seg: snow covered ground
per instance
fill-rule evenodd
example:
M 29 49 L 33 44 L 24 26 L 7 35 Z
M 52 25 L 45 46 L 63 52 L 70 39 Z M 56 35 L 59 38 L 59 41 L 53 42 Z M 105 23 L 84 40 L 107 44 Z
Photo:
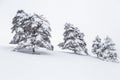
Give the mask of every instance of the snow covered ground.
M 31 52 L 26 53 L 26 54 L 23 52 L 13 52 L 13 47 L 11 46 L 0 46 L 0 80 L 120 80 L 120 75 L 119 77 L 120 71 L 120 65 L 119 63 L 115 63 L 102 61 L 98 59 L 91 57 L 87 56 L 83 56 L 72 54 L 71 54 L 67 52 L 53 51 L 55 52 L 49 51 L 45 51 L 47 50 L 42 49 L 39 51 L 36 52 L 41 54 L 28 54 Z

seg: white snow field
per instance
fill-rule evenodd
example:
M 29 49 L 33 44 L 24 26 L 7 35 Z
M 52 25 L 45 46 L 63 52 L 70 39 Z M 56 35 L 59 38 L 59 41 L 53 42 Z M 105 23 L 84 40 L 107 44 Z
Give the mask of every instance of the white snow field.
M 64 23 L 69 23 L 74 24 L 74 26 L 79 28 L 81 32 L 85 33 L 85 39 L 89 53 L 92 56 L 91 49 L 92 42 L 98 34 L 102 39 L 104 38 L 108 35 L 113 41 L 116 45 L 117 52 L 120 58 L 120 0 L 0 0 L 0 80 L 120 80 L 120 63 L 116 63 L 103 61 L 95 58 L 94 57 L 76 55 L 74 54 L 70 54 L 71 52 L 61 50 L 57 45 L 61 42 L 63 42 Z M 30 54 L 32 52 L 28 51 L 15 52 L 11 50 L 13 50 L 15 46 L 11 45 L 8 45 L 14 35 L 11 32 L 12 23 L 12 19 L 16 14 L 17 10 L 19 10 L 22 9 L 27 13 L 31 13 L 43 14 L 50 23 L 50 26 L 52 30 L 51 35 L 52 33 L 52 36 L 51 41 L 55 48 L 53 52 L 44 49 L 40 49 L 37 53 L 36 55 Z
M 87 56 L 83 56 L 67 53 L 69 52 L 60 52 L 56 51 L 52 52 L 51 51 L 47 51 L 44 49 L 42 49 L 36 52 L 41 54 L 28 54 L 31 53 L 30 50 L 27 54 L 27 50 L 26 53 L 22 52 L 14 52 L 12 51 L 13 47 L 11 46 L 0 46 L 0 80 L 120 80 L 120 75 L 119 77 L 120 71 L 120 63 L 115 63 L 102 61 L 98 59 L 91 57 Z

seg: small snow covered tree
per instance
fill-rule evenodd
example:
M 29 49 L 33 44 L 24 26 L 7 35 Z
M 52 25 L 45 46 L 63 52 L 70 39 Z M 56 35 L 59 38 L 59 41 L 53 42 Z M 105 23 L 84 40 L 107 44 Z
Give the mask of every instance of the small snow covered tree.
M 115 47 L 115 42 L 114 44 L 111 38 L 107 36 L 104 41 L 102 48 L 103 58 L 104 60 L 113 61 L 117 61 L 118 58 Z
M 102 44 L 101 39 L 98 35 L 93 42 L 92 47 L 92 52 L 96 55 L 97 55 L 98 58 L 101 58 L 102 56 L 101 52 Z
M 64 38 L 64 42 L 63 42 L 57 45 L 63 49 L 68 49 L 74 51 L 74 53 L 81 54 L 83 52 L 87 55 L 88 55 L 86 47 L 86 44 L 84 40 L 84 34 L 79 31 L 77 27 L 75 27 L 71 24 L 70 23 L 66 23 L 65 26 L 64 30 L 65 29 L 64 35 L 63 33 Z
M 98 35 L 95 40 L 93 42 L 92 48 L 92 52 L 97 55 L 97 57 L 103 60 L 116 62 L 117 60 L 118 62 L 118 56 L 116 52 L 114 51 L 116 51 L 115 46 L 115 45 L 111 39 L 112 38 L 106 37 L 104 40 L 104 42 L 101 41 L 101 37 L 100 39 Z
M 33 52 L 35 52 L 35 49 L 40 47 L 50 49 L 48 50 L 53 50 L 53 47 L 50 41 L 51 33 L 50 35 L 51 30 L 49 22 L 45 19 L 42 15 L 40 16 L 36 14 L 32 15 L 28 15 L 27 17 L 23 17 L 23 19 L 21 21 L 22 26 L 21 24 L 20 27 L 22 30 L 19 32 L 22 32 L 22 35 L 15 33 L 19 36 L 22 37 L 22 40 L 20 40 L 17 42 L 15 43 L 18 44 L 18 48 L 17 46 L 16 50 L 25 48 L 30 49 L 32 49 Z M 13 37 L 13 41 L 12 39 L 11 43 L 17 41 L 14 39 L 17 39 Z M 13 28 L 12 29 L 13 31 Z

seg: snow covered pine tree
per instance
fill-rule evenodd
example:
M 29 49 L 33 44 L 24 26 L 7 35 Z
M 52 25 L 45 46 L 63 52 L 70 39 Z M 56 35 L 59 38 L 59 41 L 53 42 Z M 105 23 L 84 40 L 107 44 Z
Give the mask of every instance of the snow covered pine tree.
M 117 62 L 118 60 L 118 56 L 116 52 L 114 51 L 116 51 L 115 46 L 115 42 L 114 44 L 111 38 L 107 36 L 105 39 L 103 44 L 102 47 L 103 59 L 109 61 Z
M 98 35 L 94 41 L 93 40 L 92 50 L 92 54 L 93 52 L 96 56 L 97 55 L 98 58 L 102 58 L 101 50 L 102 46 L 102 44 L 101 39 Z
M 118 57 L 116 52 L 114 51 L 116 51 L 114 45 L 115 47 L 115 45 L 111 39 L 112 38 L 106 37 L 103 43 L 100 38 L 97 36 L 95 40 L 93 42 L 92 48 L 92 52 L 97 55 L 97 57 L 103 60 L 109 61 L 118 62 Z
M 22 48 L 32 49 L 33 52 L 35 52 L 35 49 L 40 48 L 38 47 L 46 48 L 50 50 L 53 50 L 53 47 L 51 43 L 49 38 L 51 37 L 50 31 L 51 31 L 50 25 L 48 21 L 41 15 L 40 16 L 36 14 L 32 15 L 31 16 L 27 14 L 22 10 L 18 10 L 17 14 L 13 19 L 13 24 L 14 26 L 12 28 L 12 32 L 15 32 L 15 36 L 14 36 L 12 41 L 9 43 L 14 44 L 18 44 L 17 48 L 15 48 L 15 50 L 24 49 Z M 16 16 L 20 16 L 21 17 L 18 17 Z M 17 17 L 17 19 L 15 18 Z
M 64 38 L 64 42 L 63 42 L 57 45 L 63 49 L 68 49 L 74 51 L 74 53 L 79 54 L 88 55 L 86 47 L 86 44 L 83 38 L 84 38 L 84 34 L 79 31 L 77 27 L 75 27 L 71 24 L 70 23 L 66 23 L 65 26 L 64 30 L 65 29 L 64 35 L 63 33 Z

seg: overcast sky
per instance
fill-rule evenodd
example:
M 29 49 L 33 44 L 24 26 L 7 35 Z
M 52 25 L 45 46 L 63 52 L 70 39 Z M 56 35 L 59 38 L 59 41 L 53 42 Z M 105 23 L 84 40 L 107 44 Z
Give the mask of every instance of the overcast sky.
M 43 14 L 49 21 L 51 25 L 52 31 L 52 42 L 55 46 L 60 42 L 62 41 L 62 35 L 64 31 L 64 26 L 65 22 L 71 23 L 75 26 L 79 28 L 81 32 L 85 33 L 85 39 L 89 47 L 91 46 L 92 41 L 95 37 L 96 35 L 100 35 L 103 39 L 106 35 L 110 36 L 117 45 L 116 45 L 119 50 L 120 48 L 120 30 L 120 0 L 0 0 L 0 41 L 0 45 L 4 44 L 8 44 L 13 35 L 11 33 L 10 29 L 12 26 L 12 19 L 15 15 L 17 11 L 18 10 L 22 9 L 26 12 L 29 13 L 33 14 L 31 13 Z M 56 48 L 57 50 L 57 47 Z

